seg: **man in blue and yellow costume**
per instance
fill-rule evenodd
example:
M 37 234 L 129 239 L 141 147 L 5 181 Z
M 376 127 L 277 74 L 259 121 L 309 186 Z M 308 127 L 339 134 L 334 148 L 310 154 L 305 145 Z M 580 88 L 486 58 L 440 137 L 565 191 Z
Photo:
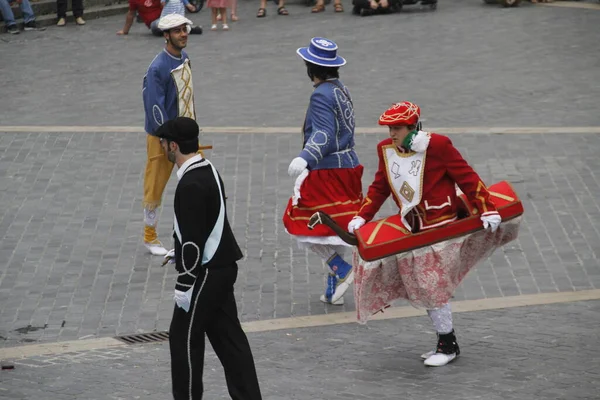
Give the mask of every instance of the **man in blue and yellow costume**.
M 287 232 L 296 238 L 300 247 L 310 249 L 325 260 L 330 270 L 328 275 L 325 293 L 320 298 L 323 302 L 338 305 L 344 304 L 343 295 L 352 282 L 354 274 L 351 264 L 344 260 L 344 251 L 348 245 L 339 238 L 331 229 L 324 225 L 319 225 L 313 230 L 308 229 L 307 223 L 313 213 L 320 211 L 327 212 L 340 226 L 346 226 L 356 214 L 362 202 L 362 185 L 361 180 L 363 169 L 354 150 L 354 136 L 355 120 L 352 100 L 348 90 L 339 79 L 339 67 L 346 65 L 346 60 L 337 54 L 338 46 L 330 40 L 323 38 L 312 38 L 309 47 L 298 48 L 297 53 L 305 62 L 308 75 L 314 86 L 307 112 L 303 130 L 303 147 L 298 156 L 292 160 L 288 170 L 289 175 L 296 178 L 293 197 L 289 201 L 283 218 L 283 222 Z
M 195 119 L 195 113 L 192 76 L 189 57 L 184 50 L 192 24 L 190 20 L 179 14 L 169 14 L 160 19 L 158 26 L 163 32 L 166 43 L 165 48 L 154 59 L 150 65 L 143 81 L 143 97 L 145 112 L 145 129 L 147 133 L 147 160 L 144 179 L 144 245 L 154 255 L 166 255 L 167 251 L 158 238 L 156 228 L 158 219 L 157 210 L 161 203 L 162 195 L 169 179 L 174 165 L 167 157 L 162 148 L 159 139 L 155 134 L 159 127 L 167 121 L 179 117 L 186 117 Z

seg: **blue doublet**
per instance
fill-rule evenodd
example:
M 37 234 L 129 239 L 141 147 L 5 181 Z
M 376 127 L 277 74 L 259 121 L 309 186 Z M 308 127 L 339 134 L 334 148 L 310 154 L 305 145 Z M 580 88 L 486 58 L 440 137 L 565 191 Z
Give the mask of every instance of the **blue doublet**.
M 155 57 L 151 63 L 145 76 L 144 75 L 142 93 L 145 112 L 145 129 L 148 134 L 152 134 L 165 122 L 173 119 L 178 116 L 178 99 L 177 88 L 170 73 L 185 62 L 189 58 L 183 50 L 180 59 L 174 56 L 164 50 Z
M 351 98 L 347 88 L 337 79 L 332 79 L 318 84 L 311 96 L 304 127 L 303 149 L 299 156 L 308 162 L 309 170 L 344 168 L 353 168 L 359 165 L 359 161 L 354 149 L 354 139 L 355 117 Z

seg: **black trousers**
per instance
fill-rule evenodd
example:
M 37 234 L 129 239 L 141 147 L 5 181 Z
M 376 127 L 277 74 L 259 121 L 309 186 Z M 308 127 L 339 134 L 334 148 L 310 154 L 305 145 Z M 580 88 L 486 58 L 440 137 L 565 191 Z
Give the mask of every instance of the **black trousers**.
M 201 400 L 203 395 L 203 372 L 206 334 L 216 354 L 223 365 L 229 393 L 233 400 L 258 400 L 262 399 L 252 353 L 246 336 L 238 318 L 234 292 L 234 284 L 238 273 L 237 264 L 226 266 L 220 266 L 202 270 L 195 282 L 190 309 L 187 313 L 176 305 L 169 331 L 169 335 L 172 369 L 172 391 L 175 400 Z
M 370 0 L 353 0 L 353 4 L 355 13 L 360 13 L 360 10 L 364 9 L 368 11 L 373 14 L 386 14 L 394 12 L 398 9 L 399 0 L 388 0 L 388 7 L 384 9 L 380 7 L 374 10 L 370 6 Z
M 72 11 L 75 18 L 83 16 L 84 7 L 83 6 L 83 0 L 72 0 Z M 66 18 L 67 8 L 68 4 L 68 0 L 57 0 L 57 14 L 58 18 Z

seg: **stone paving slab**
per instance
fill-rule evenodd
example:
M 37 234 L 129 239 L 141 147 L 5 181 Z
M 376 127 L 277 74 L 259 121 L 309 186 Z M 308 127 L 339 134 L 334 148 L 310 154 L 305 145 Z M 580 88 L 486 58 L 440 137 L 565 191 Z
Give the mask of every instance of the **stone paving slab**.
M 229 32 L 208 32 L 190 39 L 187 50 L 192 60 L 198 115 L 201 126 L 301 126 L 305 105 L 311 90 L 303 65 L 295 53 L 296 48 L 307 44 L 311 36 L 325 36 L 336 40 L 348 62 L 341 74 L 354 96 L 358 126 L 373 126 L 381 112 L 391 104 L 407 98 L 421 105 L 426 123 L 433 126 L 600 126 L 597 100 L 600 96 L 599 42 L 596 34 L 600 21 L 600 11 L 573 8 L 537 7 L 524 3 L 520 8 L 506 9 L 477 0 L 441 0 L 435 13 L 410 7 L 400 14 L 363 18 L 350 14 L 350 0 L 344 0 L 346 12 L 336 15 L 330 6 L 324 14 L 310 14 L 310 9 L 296 2 L 289 6 L 291 16 L 276 16 L 276 6 L 270 2 L 266 19 L 256 19 L 257 0 L 240 0 L 239 20 Z M 147 66 L 163 45 L 162 39 L 151 36 L 144 24 L 135 24 L 129 37 L 118 37 L 115 33 L 123 27 L 124 15 L 91 21 L 84 27 L 68 26 L 63 29 L 52 27 L 44 32 L 29 32 L 18 35 L 0 35 L 0 53 L 11 57 L 0 57 L 0 85 L 7 95 L 0 97 L 0 122 L 5 125 L 142 125 L 141 84 Z M 204 10 L 190 18 L 206 28 L 210 26 L 210 14 Z
M 455 314 L 455 324 L 462 353 L 456 361 L 444 368 L 426 368 L 418 357 L 436 342 L 427 317 L 420 317 L 372 322 L 364 326 L 358 324 L 253 333 L 248 335 L 254 354 L 264 399 L 424 399 L 465 400 L 478 399 L 493 400 L 516 399 L 597 399 L 600 362 L 597 350 L 597 322 L 600 317 L 600 300 L 552 305 Z M 164 399 L 170 397 L 170 362 L 168 344 L 159 344 L 80 352 L 55 356 L 33 357 L 16 362 L 14 371 L 0 371 L 0 397 L 10 399 L 78 400 Z M 204 379 L 206 399 L 227 399 L 222 367 L 208 344 Z
M 31 342 L 48 342 L 167 329 L 171 317 L 174 271 L 160 267 L 160 258 L 152 258 L 141 245 L 142 220 L 141 216 L 142 174 L 145 159 L 144 134 L 100 133 L 0 133 L 0 270 L 0 342 L 2 347 Z M 508 179 L 524 201 L 525 214 L 519 239 L 498 251 L 467 277 L 454 296 L 456 300 L 489 298 L 527 294 L 600 288 L 600 206 L 598 202 L 600 135 L 578 135 L 566 145 L 564 134 L 544 135 L 450 135 L 454 142 L 487 183 Z M 346 306 L 325 306 L 317 300 L 324 286 L 324 268 L 319 258 L 298 249 L 283 229 L 281 218 L 293 181 L 286 175 L 288 163 L 300 150 L 298 135 L 256 134 L 202 135 L 202 143 L 215 146 L 208 155 L 222 174 L 229 199 L 228 214 L 244 255 L 236 286 L 241 320 L 247 321 L 331 313 L 355 310 L 352 294 L 346 295 Z M 357 135 L 358 154 L 365 167 L 364 190 L 372 179 L 377 163 L 374 147 L 381 135 Z M 161 237 L 168 243 L 172 221 L 172 198 L 175 182 L 172 178 L 167 188 L 159 226 Z M 381 216 L 395 212 L 388 202 L 381 211 Z

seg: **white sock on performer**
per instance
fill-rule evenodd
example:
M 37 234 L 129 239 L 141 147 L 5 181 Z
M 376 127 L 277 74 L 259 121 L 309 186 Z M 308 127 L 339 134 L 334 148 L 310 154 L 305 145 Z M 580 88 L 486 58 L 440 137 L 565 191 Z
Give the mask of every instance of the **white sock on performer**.
M 437 333 L 442 334 L 447 334 L 453 331 L 453 324 L 452 313 L 451 308 L 449 303 L 447 303 L 440 308 L 427 310 L 427 312 L 432 322 Z

